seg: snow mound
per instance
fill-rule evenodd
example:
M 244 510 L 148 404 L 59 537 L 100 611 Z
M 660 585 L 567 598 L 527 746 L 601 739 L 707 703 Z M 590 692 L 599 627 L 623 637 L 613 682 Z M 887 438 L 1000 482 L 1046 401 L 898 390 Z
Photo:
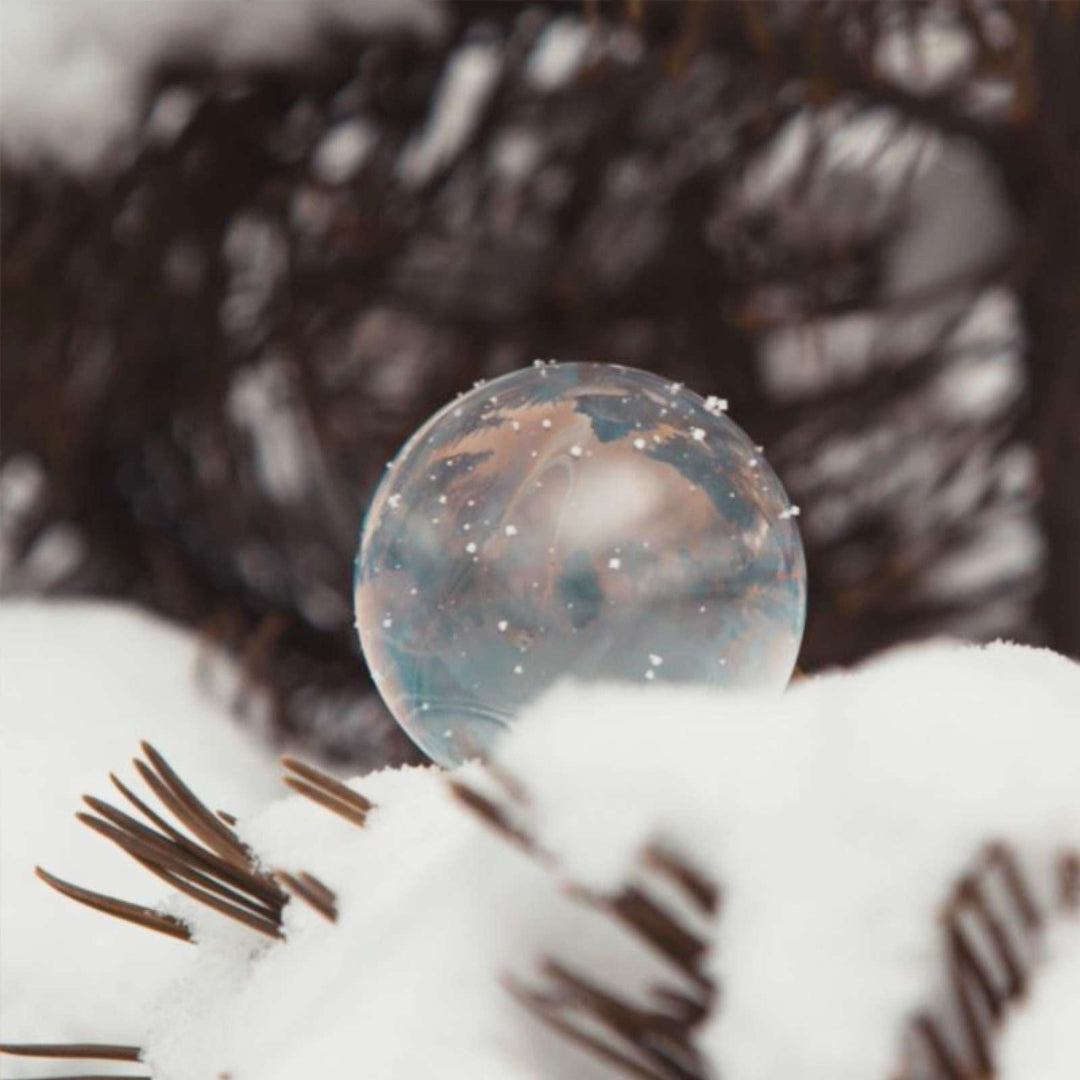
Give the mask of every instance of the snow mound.
M 160 996 L 149 1019 L 148 1058 L 162 1080 L 191 1080 L 219 1073 L 272 1079 L 338 1073 L 350 1061 L 368 1077 L 586 1077 L 612 1075 L 604 1065 L 546 1029 L 505 991 L 504 976 L 535 984 L 538 963 L 551 956 L 628 996 L 643 992 L 671 969 L 602 911 L 573 897 L 566 882 L 610 893 L 640 877 L 641 851 L 659 844 L 718 882 L 723 899 L 707 964 L 722 996 L 699 1041 L 706 1064 L 729 1080 L 760 1080 L 789 1074 L 807 1080 L 863 1080 L 895 1074 L 912 1016 L 940 995 L 944 966 L 938 916 L 957 879 L 991 839 L 1011 844 L 1030 867 L 1066 847 L 1080 846 L 1080 667 L 1047 652 L 999 645 L 980 649 L 945 645 L 900 651 L 852 673 L 802 681 L 780 700 L 665 688 L 561 687 L 535 708 L 500 747 L 499 762 L 528 796 L 515 817 L 552 858 L 554 867 L 507 841 L 454 799 L 445 775 L 433 769 L 390 770 L 353 782 L 377 806 L 362 830 L 299 798 L 285 798 L 248 821 L 242 835 L 270 866 L 309 870 L 335 890 L 341 917 L 335 926 L 297 902 L 286 908 L 286 945 L 253 943 L 212 913 L 185 912 L 212 957 Z M 1064 974 L 1059 992 L 1050 976 L 1027 1010 L 1072 1024 L 1077 1010 Z M 1043 1039 L 1017 1031 L 1011 1076 L 1021 1077 Z M 491 795 L 502 790 L 480 766 L 469 766 L 454 778 Z
M 702 1039 L 709 1058 L 727 1080 L 799 1076 L 801 1080 L 856 1080 L 893 1075 L 905 1023 L 939 993 L 943 961 L 938 916 L 956 880 L 990 840 L 1006 842 L 1041 867 L 1063 849 L 1080 847 L 1080 667 L 1050 652 L 1000 644 L 982 648 L 947 645 L 899 650 L 858 670 L 801 682 L 777 702 L 682 693 L 566 688 L 552 696 L 506 745 L 501 762 L 522 779 L 532 798 L 538 830 L 576 878 L 609 889 L 625 878 L 643 844 L 660 841 L 676 847 L 723 885 L 724 901 L 711 966 L 724 997 Z
M 160 900 L 170 890 L 73 819 L 82 793 L 108 794 L 110 770 L 126 777 L 125 765 L 143 737 L 157 741 L 181 771 L 196 775 L 206 797 L 235 813 L 248 814 L 280 789 L 272 759 L 194 679 L 198 645 L 192 636 L 146 615 L 108 604 L 9 603 L 0 605 L 0 861 L 0 1012 L 7 1041 L 126 1041 L 144 1026 L 145 998 L 199 959 L 195 950 L 93 912 L 59 896 L 34 877 L 35 864 L 88 888 L 148 905 Z M 0 1063 L 4 1076 L 41 1076 L 41 1065 L 10 1060 Z M 236 682 L 232 670 L 214 659 L 218 685 Z
M 1004 1080 L 1057 1080 L 1078 1075 L 1077 921 L 1062 910 L 1046 867 L 1080 845 L 1080 666 L 1044 651 L 1001 645 L 980 648 L 944 644 L 901 650 L 849 673 L 800 681 L 779 699 L 671 687 L 563 686 L 538 703 L 500 745 L 493 768 L 470 764 L 450 776 L 431 767 L 388 770 L 349 782 L 375 804 L 361 827 L 300 796 L 285 796 L 240 820 L 239 833 L 268 869 L 312 873 L 336 894 L 336 923 L 296 899 L 284 908 L 284 942 L 263 938 L 192 901 L 171 897 L 166 907 L 190 925 L 198 948 L 171 941 L 140 943 L 160 951 L 162 972 L 145 972 L 146 954 L 128 955 L 138 989 L 118 1016 L 103 1003 L 122 979 L 114 965 L 82 986 L 80 1037 L 139 1043 L 156 1080 L 198 1080 L 223 1075 L 278 1080 L 310 1075 L 587 1080 L 614 1075 L 609 1064 L 554 1032 L 507 989 L 537 990 L 570 972 L 629 1001 L 654 1002 L 657 988 L 685 989 L 687 970 L 637 932 L 611 898 L 641 888 L 707 946 L 696 988 L 719 987 L 715 1005 L 691 1032 L 689 1075 L 741 1080 L 863 1080 L 898 1075 L 917 1012 L 938 1009 L 949 986 L 941 916 L 961 877 L 992 841 L 1013 851 L 1045 922 L 1029 995 L 1007 1013 L 1000 1048 Z M 174 763 L 199 795 L 235 808 L 239 792 L 220 790 L 218 777 L 233 767 L 219 747 L 185 758 L 178 746 Z M 721 900 L 714 916 L 657 876 L 658 851 L 715 883 Z M 126 758 L 128 745 L 85 765 L 104 771 Z M 70 908 L 47 916 L 52 931 L 84 914 Z M 68 1033 L 29 1031 L 21 1021 L 18 1036 L 51 1039 Z M 121 870 L 109 870 L 109 891 L 120 893 Z M 177 967 L 166 950 L 198 958 Z M 121 879 L 126 896 L 139 886 L 130 874 Z M 71 777 L 73 794 L 95 780 Z

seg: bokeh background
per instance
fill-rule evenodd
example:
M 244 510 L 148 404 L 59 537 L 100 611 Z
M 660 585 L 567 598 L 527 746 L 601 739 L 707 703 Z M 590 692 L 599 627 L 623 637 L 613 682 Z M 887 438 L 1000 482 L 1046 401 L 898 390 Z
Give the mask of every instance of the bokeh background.
M 729 399 L 732 417 L 761 444 L 800 508 L 811 584 L 803 670 L 851 663 L 898 642 L 945 634 L 979 641 L 1004 636 L 1080 656 L 1080 4 L 1073 2 L 645 2 L 536 4 L 371 0 L 229 4 L 187 0 L 7 3 L 3 3 L 1 564 L 4 594 L 123 598 L 181 622 L 238 657 L 246 678 L 237 709 L 262 701 L 274 733 L 324 756 L 367 766 L 416 759 L 373 692 L 352 629 L 350 578 L 361 514 L 386 462 L 421 420 L 459 391 L 540 358 L 620 361 Z

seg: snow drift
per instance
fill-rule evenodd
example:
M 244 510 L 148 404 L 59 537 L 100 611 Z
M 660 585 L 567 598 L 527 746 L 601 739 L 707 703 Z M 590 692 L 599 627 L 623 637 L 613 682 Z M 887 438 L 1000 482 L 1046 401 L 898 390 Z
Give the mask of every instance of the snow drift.
M 241 814 L 238 833 L 267 867 L 303 868 L 336 894 L 337 922 L 296 901 L 283 909 L 285 941 L 270 941 L 185 898 L 171 897 L 167 909 L 190 924 L 198 947 L 164 941 L 154 946 L 195 955 L 125 1017 L 156 1080 L 206 1080 L 220 1075 L 275 1080 L 298 1076 L 582 1078 L 621 1075 L 615 1067 L 539 1022 L 545 980 L 576 978 L 580 995 L 602 986 L 623 1000 L 706 1002 L 686 1048 L 696 1073 L 735 1079 L 858 1080 L 899 1075 L 909 1058 L 913 1017 L 938 1010 L 949 991 L 942 913 L 958 882 L 992 842 L 1013 853 L 1040 920 L 1038 948 L 1026 951 L 1033 990 L 1016 996 L 994 1037 L 1002 1080 L 1060 1080 L 1079 1071 L 1076 918 L 1064 910 L 1053 867 L 1080 842 L 1080 667 L 1045 651 L 1002 645 L 980 648 L 939 645 L 900 651 L 852 672 L 801 681 L 780 698 L 727 696 L 675 688 L 561 687 L 531 711 L 502 744 L 492 770 L 472 764 L 450 776 L 432 768 L 389 770 L 349 782 L 375 804 L 361 828 L 296 795 Z M 611 897 L 650 896 L 705 952 L 690 965 L 635 933 L 631 909 Z M 655 872 L 658 851 L 717 888 L 717 911 Z M 117 1019 L 85 980 L 80 1030 L 116 1037 Z M 182 763 L 192 787 L 214 789 L 223 762 L 217 750 Z M 31 1037 L 55 1038 L 58 1019 L 42 1006 Z M 640 1076 L 676 1075 L 639 1056 Z M 114 932 L 145 946 L 146 931 L 122 926 Z M 81 914 L 69 909 L 49 916 L 58 925 Z M 50 787 L 51 800 L 75 797 Z

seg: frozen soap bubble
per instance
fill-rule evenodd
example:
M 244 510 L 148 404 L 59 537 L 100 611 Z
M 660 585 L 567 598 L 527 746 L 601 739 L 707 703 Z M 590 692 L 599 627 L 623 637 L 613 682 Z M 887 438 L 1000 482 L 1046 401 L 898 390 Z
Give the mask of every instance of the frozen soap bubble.
M 792 674 L 805 615 L 805 563 L 793 506 L 759 450 L 723 412 L 724 402 L 700 396 L 647 372 L 604 364 L 539 364 L 479 386 L 442 409 L 415 433 L 386 472 L 367 515 L 356 569 L 355 602 L 361 644 L 383 699 L 407 733 L 435 761 L 447 766 L 484 753 L 492 739 L 529 703 L 560 678 L 783 689 Z

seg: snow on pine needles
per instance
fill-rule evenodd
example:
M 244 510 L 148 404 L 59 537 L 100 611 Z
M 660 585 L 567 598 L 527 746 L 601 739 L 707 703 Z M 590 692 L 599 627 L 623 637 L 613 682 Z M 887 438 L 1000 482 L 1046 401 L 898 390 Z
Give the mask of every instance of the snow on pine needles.
M 278 907 L 280 930 L 264 934 L 186 895 L 165 901 L 197 944 L 159 943 L 199 958 L 153 984 L 142 1009 L 129 1009 L 125 1039 L 138 1046 L 155 1080 L 300 1076 L 566 1078 L 607 1077 L 844 1080 L 997 1076 L 1002 1080 L 1059 1080 L 1079 1073 L 1076 934 L 1080 893 L 1080 667 L 1048 652 L 1001 645 L 973 649 L 945 644 L 898 651 L 854 671 L 801 681 L 780 698 L 724 695 L 655 684 L 645 688 L 565 685 L 537 704 L 500 746 L 491 767 L 399 768 L 342 783 L 300 763 L 286 762 L 291 793 L 238 820 L 233 834 L 256 881 L 277 881 L 292 898 Z M 81 1038 L 98 1023 L 102 1036 L 119 1037 L 86 981 Z M 67 1037 L 71 1030 L 42 1007 L 34 1038 Z M 198 795 L 214 761 L 190 760 L 183 776 Z M 49 799 L 74 808 L 75 794 L 52 788 Z M 137 944 L 147 931 L 119 926 Z

